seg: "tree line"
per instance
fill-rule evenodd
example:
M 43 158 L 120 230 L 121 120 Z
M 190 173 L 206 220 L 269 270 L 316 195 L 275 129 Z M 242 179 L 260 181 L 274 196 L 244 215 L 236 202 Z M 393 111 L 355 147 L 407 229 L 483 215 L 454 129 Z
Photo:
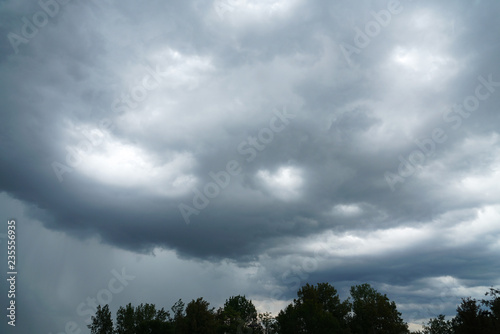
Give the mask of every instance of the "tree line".
M 477 300 L 470 297 L 462 298 L 461 304 L 456 308 L 456 314 L 452 319 L 446 320 L 442 314 L 435 318 L 430 319 L 424 327 L 423 331 L 416 332 L 415 334 L 500 334 L 500 289 L 489 288 L 491 289 L 484 294 L 490 299 Z
M 258 313 L 252 301 L 241 295 L 233 296 L 226 300 L 223 307 L 216 309 L 201 297 L 186 304 L 180 299 L 167 311 L 163 308 L 159 309 L 153 304 L 141 304 L 135 307 L 130 304 L 119 307 L 114 322 L 108 305 L 99 306 L 88 327 L 92 334 L 221 334 L 229 333 L 248 334 L 294 334 L 298 333 L 327 334 L 337 333 L 342 334 L 410 334 L 407 324 L 402 318 L 394 302 L 385 295 L 380 293 L 368 284 L 355 285 L 350 288 L 350 296 L 345 300 L 341 300 L 336 289 L 328 283 L 319 283 L 315 285 L 306 284 L 298 290 L 297 297 L 276 316 L 267 313 Z M 500 334 L 500 291 L 492 288 L 486 295 L 492 299 L 480 301 L 465 297 L 457 308 L 457 315 L 450 321 L 442 315 L 428 321 L 423 330 L 411 334 Z

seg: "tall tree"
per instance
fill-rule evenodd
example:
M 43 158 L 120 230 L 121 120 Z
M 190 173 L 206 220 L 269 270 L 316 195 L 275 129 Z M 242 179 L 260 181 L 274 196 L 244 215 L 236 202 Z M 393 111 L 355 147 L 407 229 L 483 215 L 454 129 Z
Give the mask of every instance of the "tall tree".
M 457 308 L 457 314 L 453 320 L 453 326 L 456 334 L 489 334 L 492 326 L 491 321 L 491 316 L 490 312 L 481 308 L 480 302 L 472 298 L 468 297 L 462 299 L 462 303 Z
M 209 303 L 201 298 L 192 301 L 187 305 L 186 310 L 186 317 L 185 315 L 187 333 L 192 334 L 215 334 L 217 329 L 216 322 L 215 314 L 213 308 L 209 309 Z
M 167 322 L 167 317 L 170 315 L 163 309 L 157 310 L 155 305 L 146 303 L 147 304 L 141 304 L 135 308 L 136 334 L 162 334 L 171 328 Z
M 284 310 L 281 310 L 278 314 L 276 318 L 276 323 L 275 325 L 277 333 L 281 334 L 285 334 L 300 333 L 302 325 L 302 321 L 299 317 L 297 308 L 294 302 L 286 306 Z
M 185 306 L 184 302 L 180 299 L 171 307 L 173 314 L 172 324 L 174 333 L 185 333 L 187 332 L 186 325 L 186 321 Z
M 341 302 L 336 289 L 328 283 L 320 283 L 315 286 L 307 284 L 300 289 L 297 293 L 298 298 L 294 299 L 293 303 L 287 306 L 284 311 L 281 311 L 276 318 L 277 322 L 278 332 L 283 334 L 294 333 L 315 333 L 320 334 L 325 333 L 348 333 L 347 317 L 349 310 L 349 305 L 347 301 Z
M 117 312 L 116 319 L 116 327 L 115 334 L 135 334 L 135 327 L 136 323 L 134 307 L 129 303 L 124 307 L 120 306 Z
M 112 318 L 111 317 L 111 313 L 107 304 L 104 307 L 98 306 L 95 316 L 92 316 L 91 319 L 92 323 L 86 326 L 91 330 L 91 334 L 113 334 L 114 331 Z
M 274 331 L 274 325 L 276 321 L 276 320 L 269 311 L 264 313 L 260 313 L 258 314 L 258 318 L 263 330 L 263 334 L 272 334 Z
M 452 324 L 450 320 L 445 320 L 445 316 L 441 314 L 436 318 L 430 319 L 428 323 L 424 326 L 422 334 L 454 334 L 453 328 Z
M 221 325 L 221 330 L 233 333 L 251 332 L 256 334 L 261 332 L 262 328 L 258 322 L 257 311 L 253 303 L 244 296 L 239 295 L 237 296 L 233 296 L 226 300 L 223 310 L 218 314 L 219 322 Z
M 391 302 L 387 296 L 383 295 L 378 292 L 368 284 L 363 284 L 351 287 L 350 293 L 352 298 L 351 309 L 351 330 L 353 334 L 377 334 L 381 333 L 388 334 L 396 334 L 409 333 L 408 327 L 401 317 L 401 313 L 397 311 L 396 302 Z
M 166 319 L 170 315 L 163 309 L 157 310 L 155 304 L 141 304 L 135 308 L 129 303 L 125 308 L 120 307 L 117 312 L 117 320 L 115 334 L 161 334 L 170 333 L 171 329 L 171 323 Z
M 500 289 L 489 288 L 491 290 L 484 295 L 491 296 L 492 300 L 486 300 L 484 299 L 480 302 L 488 309 L 487 313 L 488 320 L 488 328 L 490 333 L 500 333 Z

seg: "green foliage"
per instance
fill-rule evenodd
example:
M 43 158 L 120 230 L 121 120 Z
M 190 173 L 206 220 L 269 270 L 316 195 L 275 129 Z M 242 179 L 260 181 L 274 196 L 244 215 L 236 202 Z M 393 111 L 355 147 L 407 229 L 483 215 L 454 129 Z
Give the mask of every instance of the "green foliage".
M 117 312 L 115 334 L 140 334 L 144 333 L 151 334 L 157 334 L 170 333 L 172 325 L 166 321 L 169 317 L 169 313 L 163 309 L 157 310 L 155 304 L 141 304 L 135 308 L 130 303 L 124 307 L 120 307 Z
M 262 328 L 262 333 L 265 334 L 269 334 L 274 333 L 274 329 L 275 325 L 276 322 L 274 316 L 273 318 L 270 312 L 266 312 L 258 314 L 258 318 Z
M 115 334 L 135 334 L 135 311 L 130 302 L 124 307 L 120 306 L 117 312 L 116 321 L 116 327 Z
M 239 333 L 262 333 L 262 328 L 258 322 L 257 311 L 253 303 L 244 296 L 239 295 L 237 296 L 233 296 L 226 300 L 223 309 L 218 312 L 218 318 L 220 325 L 220 332 Z
M 172 307 L 172 315 L 163 309 L 157 309 L 154 304 L 141 304 L 134 308 L 130 303 L 124 306 L 120 306 L 116 314 L 116 327 L 114 328 L 110 310 L 108 305 L 98 307 L 95 315 L 91 317 L 92 323 L 87 326 L 93 334 L 246 334 L 295 334 L 300 333 L 323 334 L 405 334 L 409 333 L 407 324 L 403 321 L 395 303 L 386 296 L 378 292 L 367 283 L 350 287 L 350 297 L 342 302 L 335 288 L 328 283 L 319 283 L 315 286 L 307 283 L 298 290 L 297 297 L 274 318 L 268 313 L 259 314 L 251 300 L 241 295 L 230 297 L 216 313 L 202 297 L 191 301 L 186 307 L 180 298 Z M 422 330 L 412 334 L 500 334 L 500 290 L 491 288 L 486 294 L 490 299 L 477 300 L 470 298 L 464 298 L 458 307 L 456 316 L 451 320 L 446 320 L 444 314 L 429 320 Z
M 184 310 L 185 305 L 180 298 L 171 308 L 172 311 L 174 315 L 174 321 L 177 319 L 182 319 L 184 316 L 185 315 Z
M 302 325 L 302 321 L 298 315 L 297 309 L 293 303 L 287 306 L 284 310 L 281 310 L 276 318 L 277 324 L 276 323 L 277 332 L 281 334 L 294 333 L 298 333 Z
M 307 284 L 300 289 L 297 294 L 298 298 L 278 314 L 277 318 L 278 332 L 283 334 L 294 333 L 313 333 L 378 334 L 398 334 L 409 333 L 407 325 L 401 318 L 401 314 L 397 311 L 396 304 L 388 299 L 386 295 L 380 294 L 368 284 L 351 287 L 351 299 L 341 301 L 335 288 L 327 283 L 320 283 L 315 286 Z
M 186 308 L 186 317 L 185 315 L 187 333 L 194 334 L 215 334 L 217 329 L 216 320 L 215 316 L 214 309 L 209 309 L 209 303 L 201 298 L 196 299 L 198 300 L 194 300 L 189 303 Z
M 488 326 L 490 332 L 495 333 L 500 333 L 500 290 L 498 289 L 490 288 L 490 291 L 485 294 L 487 296 L 491 296 L 492 300 L 482 300 L 481 303 L 488 309 L 487 314 L 488 318 L 488 322 L 487 326 Z
M 185 314 L 185 309 L 184 311 L 185 305 L 184 303 L 180 298 L 171 308 L 174 317 L 171 321 L 174 333 L 183 333 L 187 332 Z
M 348 325 L 346 321 L 349 310 L 349 306 L 347 301 L 341 302 L 336 290 L 334 287 L 327 283 L 320 283 L 315 286 L 307 284 L 300 289 L 297 294 L 298 298 L 294 301 L 278 314 L 277 319 L 278 332 L 283 334 L 290 333 L 340 333 L 349 333 Z
M 496 334 L 500 333 L 500 290 L 491 288 L 489 292 L 486 293 L 486 296 L 492 296 L 491 300 L 484 300 L 479 301 L 471 298 L 470 297 L 462 299 L 462 303 L 457 308 L 457 315 L 452 321 L 454 332 L 454 334 Z
M 389 334 L 394 334 L 409 333 L 407 325 L 401 317 L 401 313 L 397 311 L 396 304 L 390 301 L 386 295 L 382 295 L 368 284 L 363 284 L 351 287 L 350 293 L 352 297 L 350 326 L 353 334 L 362 334 L 369 333 L 376 334 L 380 333 Z
M 491 300 L 484 300 L 479 301 L 470 297 L 461 299 L 463 300 L 456 310 L 457 314 L 452 320 L 445 321 L 445 315 L 440 315 L 436 318 L 432 319 L 425 325 L 422 334 L 496 334 L 500 333 L 500 290 L 492 288 L 486 294 L 486 296 L 491 296 Z
M 445 320 L 445 316 L 441 314 L 437 318 L 431 319 L 429 321 L 424 327 L 422 334 L 452 334 L 454 333 L 453 329 L 452 322 L 448 320 L 448 321 Z
M 96 315 L 91 317 L 92 323 L 86 326 L 91 330 L 91 334 L 113 334 L 113 322 L 111 318 L 111 313 L 107 304 L 103 308 L 99 305 L 97 308 Z
M 476 300 L 469 297 L 470 298 L 463 298 L 461 304 L 457 308 L 457 315 L 453 320 L 453 324 L 454 330 L 456 334 L 462 334 L 475 333 L 481 327 L 482 319 L 484 315 L 481 309 L 479 304 Z

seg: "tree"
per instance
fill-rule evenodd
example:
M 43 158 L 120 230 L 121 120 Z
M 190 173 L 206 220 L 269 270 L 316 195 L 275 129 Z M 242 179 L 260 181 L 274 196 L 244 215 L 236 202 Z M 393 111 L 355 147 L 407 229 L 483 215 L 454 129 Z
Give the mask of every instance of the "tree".
M 491 300 L 487 300 L 483 299 L 480 303 L 488 309 L 486 313 L 488 318 L 488 322 L 487 326 L 490 333 L 500 333 L 500 290 L 498 289 L 490 288 L 490 291 L 485 294 L 487 296 L 491 296 L 492 298 Z
M 285 310 L 281 310 L 276 318 L 276 331 L 281 334 L 299 333 L 301 329 L 302 323 L 298 316 L 298 311 L 296 305 L 293 303 L 286 306 Z
M 156 306 L 153 304 L 141 304 L 135 308 L 135 326 L 136 330 L 135 334 L 162 334 L 169 330 L 170 330 L 170 324 L 167 323 L 167 318 L 169 315 L 162 307 L 160 310 L 156 310 Z
M 117 312 L 117 322 L 115 334 L 140 334 L 144 333 L 151 334 L 160 334 L 169 333 L 171 330 L 171 324 L 167 321 L 168 313 L 164 309 L 156 310 L 156 306 L 153 304 L 141 304 L 135 308 L 129 303 L 125 308 L 120 307 Z
M 262 313 L 258 314 L 258 318 L 263 330 L 263 334 L 270 334 L 274 332 L 274 325 L 276 321 L 276 320 L 269 311 L 264 313 Z
M 451 321 L 447 321 L 445 320 L 445 316 L 441 314 L 437 318 L 431 319 L 429 321 L 424 327 L 422 334 L 452 334 L 454 333 L 453 328 Z
M 135 334 L 135 322 L 136 324 L 135 315 L 135 311 L 133 306 L 130 303 L 124 307 L 120 306 L 117 312 L 116 321 L 116 327 L 115 334 Z
M 470 297 L 462 299 L 462 303 L 457 308 L 457 314 L 452 322 L 456 334 L 495 334 L 499 333 L 500 327 L 500 323 L 498 320 L 498 313 L 500 306 L 499 290 L 490 289 L 490 292 L 486 293 L 486 295 L 492 295 L 494 300 L 485 300 L 479 301 Z M 482 304 L 485 308 L 481 307 Z
M 259 333 L 263 330 L 258 321 L 257 315 L 257 311 L 253 303 L 244 296 L 239 295 L 237 296 L 233 296 L 226 300 L 224 307 L 218 314 L 219 322 L 221 326 L 221 331 L 227 331 L 231 333 L 239 333 L 251 331 L 253 333 Z
M 96 315 L 91 317 L 92 323 L 86 326 L 91 330 L 91 334 L 113 334 L 114 330 L 113 326 L 113 322 L 111 318 L 111 313 L 107 304 L 103 308 L 99 305 L 97 308 Z
M 457 315 L 451 320 L 446 321 L 444 315 L 440 315 L 434 319 L 430 319 L 427 325 L 424 325 L 424 330 L 418 334 L 496 334 L 500 333 L 500 289 L 489 288 L 491 290 L 484 295 L 491 296 L 491 299 L 479 301 L 470 297 L 462 298 L 461 304 L 456 307 Z
M 171 322 L 172 322 L 173 328 L 174 333 L 186 333 L 187 331 L 186 326 L 185 311 L 184 309 L 185 305 L 184 303 L 180 298 L 171 308 L 174 317 L 173 318 Z
M 280 311 L 276 319 L 277 323 L 278 332 L 283 334 L 292 333 L 315 333 L 320 334 L 325 333 L 348 333 L 347 317 L 349 310 L 349 305 L 347 301 L 341 302 L 336 289 L 328 283 L 318 283 L 317 286 L 307 284 L 300 289 L 297 293 L 298 298 L 294 299 L 293 303 L 287 306 L 284 311 Z
M 386 295 L 382 295 L 368 284 L 364 284 L 351 287 L 350 293 L 352 297 L 350 327 L 353 334 L 376 334 L 380 333 L 389 334 L 394 334 L 409 333 L 408 327 L 401 317 L 401 313 L 397 311 L 396 303 L 390 301 Z
M 453 320 L 453 327 L 456 334 L 477 334 L 482 326 L 483 320 L 484 315 L 477 300 L 468 297 L 466 298 L 462 298 L 462 302 L 457 308 L 457 314 Z
M 214 309 L 209 309 L 209 303 L 201 298 L 192 301 L 187 305 L 186 310 L 186 317 L 185 315 L 187 333 L 192 334 L 215 334 L 217 329 L 215 316 Z

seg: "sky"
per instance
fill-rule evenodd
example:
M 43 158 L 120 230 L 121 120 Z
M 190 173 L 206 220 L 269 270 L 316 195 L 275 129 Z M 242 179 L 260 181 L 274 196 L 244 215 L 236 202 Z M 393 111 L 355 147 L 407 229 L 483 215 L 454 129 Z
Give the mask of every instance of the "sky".
M 57 1 L 1 0 L 0 5 L 0 196 L 2 265 L 1 296 L 3 310 L 7 304 L 7 221 L 16 220 L 16 329 L 9 325 L 2 314 L 1 333 L 89 333 L 86 325 L 94 303 L 109 304 L 113 314 L 121 305 L 149 303 L 168 309 L 181 297 L 186 303 L 201 296 L 217 308 L 230 296 L 244 294 L 253 301 L 259 311 L 279 312 L 305 283 L 329 282 L 347 299 L 350 286 L 367 282 L 395 302 L 412 329 L 440 313 L 452 317 L 462 297 L 482 298 L 490 286 L 500 286 L 500 137 L 499 2 L 494 0 L 414 1 L 226 0 L 141 1 L 123 0 Z

